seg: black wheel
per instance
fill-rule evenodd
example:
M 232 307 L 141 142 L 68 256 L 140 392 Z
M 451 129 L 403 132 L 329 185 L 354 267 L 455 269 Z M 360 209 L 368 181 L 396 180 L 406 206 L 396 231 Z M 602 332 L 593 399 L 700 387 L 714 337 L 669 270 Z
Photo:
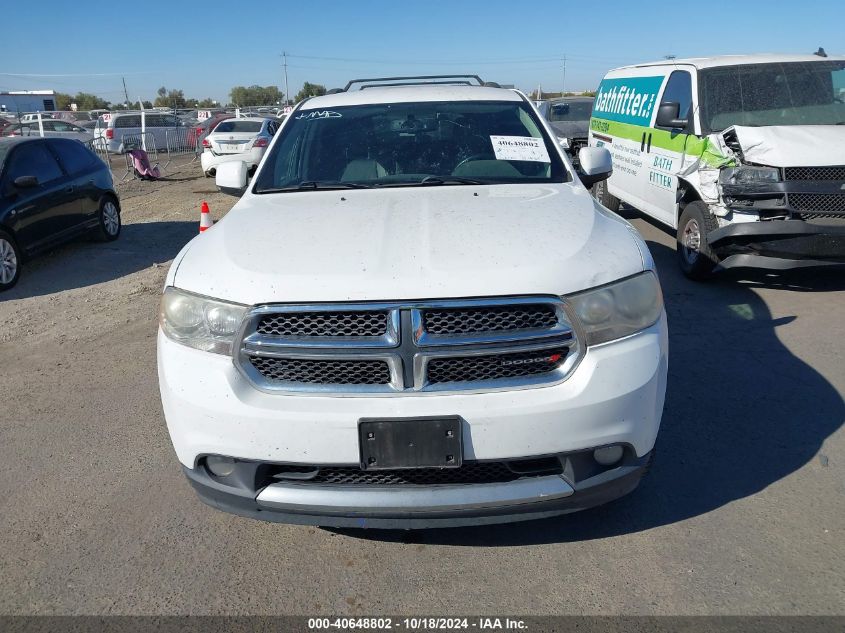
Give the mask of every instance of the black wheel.
M 10 289 L 16 284 L 20 276 L 22 258 L 15 241 L 8 233 L 0 230 L 0 292 Z
M 101 199 L 98 215 L 99 225 L 96 231 L 97 238 L 102 241 L 111 241 L 115 240 L 119 237 L 121 229 L 121 221 L 119 204 L 115 198 L 108 196 Z
M 688 203 L 681 214 L 678 225 L 677 234 L 677 251 L 678 259 L 681 269 L 688 278 L 696 280 L 704 280 L 711 277 L 714 269 L 718 262 L 718 258 L 709 246 L 708 236 L 719 227 L 716 217 L 711 214 L 706 204 L 700 201 Z
M 592 188 L 592 195 L 605 207 L 611 211 L 618 212 L 620 207 L 620 200 L 608 192 L 606 180 L 602 180 L 594 184 Z
M 206 178 L 210 178 L 214 176 L 215 174 L 213 170 L 208 170 L 210 171 L 205 171 L 204 174 Z

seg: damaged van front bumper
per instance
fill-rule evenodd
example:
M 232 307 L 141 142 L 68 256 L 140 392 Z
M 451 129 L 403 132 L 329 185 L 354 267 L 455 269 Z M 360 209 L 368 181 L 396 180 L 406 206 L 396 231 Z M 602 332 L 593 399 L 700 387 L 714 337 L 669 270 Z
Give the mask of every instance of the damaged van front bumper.
M 719 228 L 708 235 L 708 243 L 720 260 L 717 269 L 725 270 L 736 268 L 760 268 L 774 270 L 783 270 L 806 267 L 845 267 L 845 222 L 828 225 L 792 219 L 736 223 Z
M 734 216 L 731 222 L 709 234 L 706 241 L 719 259 L 718 269 L 743 268 L 759 268 L 777 270 L 808 267 L 828 267 L 845 266 L 845 166 L 773 167 L 743 164 L 722 169 L 719 179 L 722 204 Z

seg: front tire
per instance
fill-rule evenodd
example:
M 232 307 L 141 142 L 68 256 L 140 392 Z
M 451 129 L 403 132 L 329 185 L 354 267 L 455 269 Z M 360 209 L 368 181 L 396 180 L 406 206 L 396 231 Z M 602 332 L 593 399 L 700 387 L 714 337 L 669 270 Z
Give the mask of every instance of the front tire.
M 615 213 L 619 211 L 620 205 L 620 200 L 608 192 L 606 179 L 594 184 L 591 190 L 592 195 L 606 208 Z
M 101 199 L 98 215 L 98 221 L 97 236 L 100 241 L 114 241 L 119 237 L 122 225 L 119 204 L 113 197 L 109 196 Z
M 691 279 L 700 281 L 711 278 L 719 259 L 709 246 L 709 235 L 718 228 L 718 222 L 705 203 L 698 201 L 688 203 L 681 214 L 678 225 L 676 241 L 679 265 L 686 276 Z
M 16 284 L 20 276 L 22 257 L 14 240 L 9 234 L 4 231 L 0 231 L 0 292 L 10 289 Z

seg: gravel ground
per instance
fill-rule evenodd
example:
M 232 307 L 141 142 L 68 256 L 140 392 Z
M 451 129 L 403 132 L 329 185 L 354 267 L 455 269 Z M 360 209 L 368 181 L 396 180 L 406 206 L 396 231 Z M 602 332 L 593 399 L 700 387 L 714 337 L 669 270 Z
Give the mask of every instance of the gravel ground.
M 338 531 L 264 523 L 220 513 L 199 503 L 183 477 L 168 438 L 158 396 L 154 347 L 158 299 L 169 261 L 197 231 L 200 200 L 207 200 L 217 219 L 233 205 L 193 164 L 170 170 L 165 181 L 121 183 L 124 229 L 120 240 L 107 244 L 77 242 L 27 264 L 18 287 L 0 296 L 0 368 L 0 614 L 413 614 L 503 613 L 534 614 L 845 614 L 845 433 L 842 429 L 845 386 L 845 282 L 831 276 L 760 277 L 750 281 L 724 280 L 699 286 L 683 279 L 676 268 L 671 237 L 643 220 L 633 221 L 649 242 L 660 269 L 671 327 L 670 385 L 655 467 L 635 493 L 608 506 L 559 519 L 496 527 L 416 532 Z

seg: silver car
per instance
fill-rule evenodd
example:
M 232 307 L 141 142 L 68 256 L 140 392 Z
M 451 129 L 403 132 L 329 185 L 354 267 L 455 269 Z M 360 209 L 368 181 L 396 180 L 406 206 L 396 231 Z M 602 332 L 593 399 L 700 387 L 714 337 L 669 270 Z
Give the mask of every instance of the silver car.
M 93 132 L 68 121 L 52 119 L 42 119 L 41 124 L 45 137 L 60 137 L 76 139 L 84 143 L 91 141 L 94 137 Z M 3 136 L 40 136 L 40 131 L 38 121 L 29 121 L 29 122 L 13 125 L 4 129 Z

